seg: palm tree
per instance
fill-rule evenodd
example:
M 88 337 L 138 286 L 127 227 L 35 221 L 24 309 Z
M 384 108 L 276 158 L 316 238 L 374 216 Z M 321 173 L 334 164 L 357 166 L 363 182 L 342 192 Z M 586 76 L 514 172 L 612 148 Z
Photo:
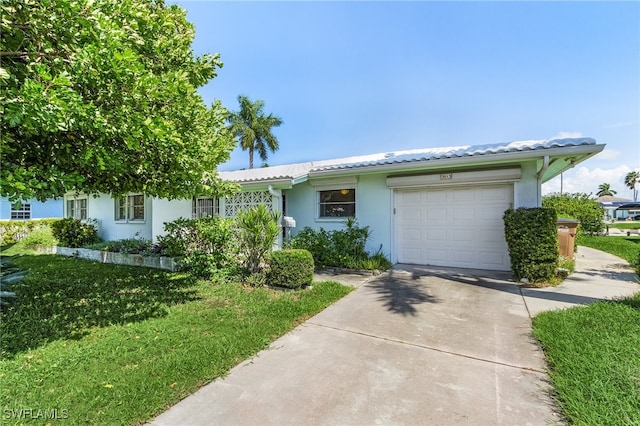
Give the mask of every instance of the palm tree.
M 598 188 L 598 192 L 595 194 L 599 197 L 604 196 L 612 196 L 614 195 L 618 192 L 612 189 L 611 190 L 610 184 L 606 183 L 602 183 L 604 184 L 600 184 Z
M 633 200 L 637 202 L 638 191 L 635 186 L 640 182 L 640 172 L 636 171 L 630 171 L 625 177 L 625 178 L 624 182 L 627 187 L 633 191 Z
M 272 127 L 279 127 L 282 123 L 282 119 L 272 114 L 265 116 L 263 111 L 265 102 L 259 99 L 253 102 L 246 96 L 241 95 L 237 97 L 240 107 L 240 111 L 231 113 L 228 118 L 229 128 L 234 137 L 237 137 L 243 150 L 249 150 L 249 168 L 253 169 L 253 161 L 254 151 L 257 151 L 260 157 L 263 161 L 267 161 L 268 151 L 275 152 L 279 147 L 278 140 L 271 132 Z

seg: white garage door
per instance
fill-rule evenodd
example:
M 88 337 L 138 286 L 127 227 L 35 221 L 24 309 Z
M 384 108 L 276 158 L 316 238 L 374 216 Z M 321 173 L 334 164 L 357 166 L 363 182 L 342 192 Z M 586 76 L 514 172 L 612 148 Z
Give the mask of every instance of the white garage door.
M 433 265 L 498 270 L 510 270 L 510 262 L 504 235 L 503 216 L 505 211 L 513 205 L 513 185 L 436 188 L 413 190 L 396 190 L 395 195 L 395 215 L 396 249 L 399 263 Z

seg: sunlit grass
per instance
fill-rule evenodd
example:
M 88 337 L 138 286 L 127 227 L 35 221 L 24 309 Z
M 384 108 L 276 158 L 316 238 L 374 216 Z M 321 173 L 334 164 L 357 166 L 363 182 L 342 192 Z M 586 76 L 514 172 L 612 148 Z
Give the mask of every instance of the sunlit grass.
M 622 236 L 590 236 L 582 235 L 578 241 L 578 245 L 582 245 L 603 251 L 615 255 L 624 259 L 630 263 L 636 258 L 640 252 L 640 236 L 632 236 L 628 237 Z
M 533 321 L 533 331 L 545 352 L 557 402 L 569 424 L 588 425 L 625 425 L 640 424 L 640 292 L 634 296 L 620 301 L 597 302 L 587 306 L 576 307 L 564 310 L 545 312 L 536 316 Z M 610 253 L 631 262 L 640 253 L 640 237 L 581 236 L 578 244 Z
M 350 289 L 334 282 L 315 283 L 312 289 L 286 292 L 263 289 L 248 289 L 238 284 L 219 285 L 195 279 L 187 275 L 142 268 L 111 265 L 49 255 L 14 256 L 13 262 L 30 270 L 24 286 L 18 290 L 18 303 L 2 313 L 0 376 L 1 398 L 3 410 L 57 410 L 58 414 L 65 413 L 69 418 L 49 419 L 32 419 L 35 424 L 60 422 L 66 424 L 130 424 L 143 423 L 208 382 L 225 374 L 231 368 L 260 350 L 302 321 L 348 293 Z M 28 416 L 17 422 L 22 423 L 32 421 Z
M 640 293 L 622 302 L 597 302 L 585 307 L 575 307 L 568 310 L 544 312 L 534 318 L 534 333 L 544 350 L 550 367 L 549 373 L 555 390 L 557 402 L 569 423 L 584 425 L 631 425 L 640 423 Z

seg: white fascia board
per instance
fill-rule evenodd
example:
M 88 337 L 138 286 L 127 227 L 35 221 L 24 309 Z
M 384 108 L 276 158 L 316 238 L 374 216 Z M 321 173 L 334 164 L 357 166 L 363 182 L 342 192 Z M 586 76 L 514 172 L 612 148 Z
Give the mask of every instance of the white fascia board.
M 602 151 L 606 145 L 584 145 L 532 150 L 482 155 L 472 155 L 463 157 L 447 158 L 410 162 L 384 164 L 314 171 L 309 172 L 309 178 L 383 172 L 389 172 L 410 171 L 459 167 L 510 163 L 537 158 L 542 158 L 547 155 L 556 157 L 585 156 L 585 158 L 579 158 L 577 162 L 581 162 L 585 159 Z
M 413 176 L 393 177 L 388 177 L 386 181 L 388 187 L 394 189 L 457 185 L 462 184 L 476 183 L 480 184 L 495 183 L 508 183 L 521 180 L 521 168 L 510 168 L 508 169 L 493 169 L 477 171 L 426 174 Z
M 241 191 L 248 191 L 267 190 L 270 186 L 274 189 L 291 189 L 293 185 L 292 179 L 277 179 L 273 180 L 254 181 L 246 182 L 236 182 L 241 185 Z

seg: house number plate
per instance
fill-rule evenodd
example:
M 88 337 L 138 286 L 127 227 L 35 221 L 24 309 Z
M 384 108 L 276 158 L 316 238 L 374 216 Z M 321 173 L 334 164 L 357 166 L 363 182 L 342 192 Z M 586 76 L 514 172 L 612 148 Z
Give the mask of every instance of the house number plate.
M 451 180 L 452 178 L 452 173 L 442 173 L 444 174 L 440 174 L 440 180 Z

